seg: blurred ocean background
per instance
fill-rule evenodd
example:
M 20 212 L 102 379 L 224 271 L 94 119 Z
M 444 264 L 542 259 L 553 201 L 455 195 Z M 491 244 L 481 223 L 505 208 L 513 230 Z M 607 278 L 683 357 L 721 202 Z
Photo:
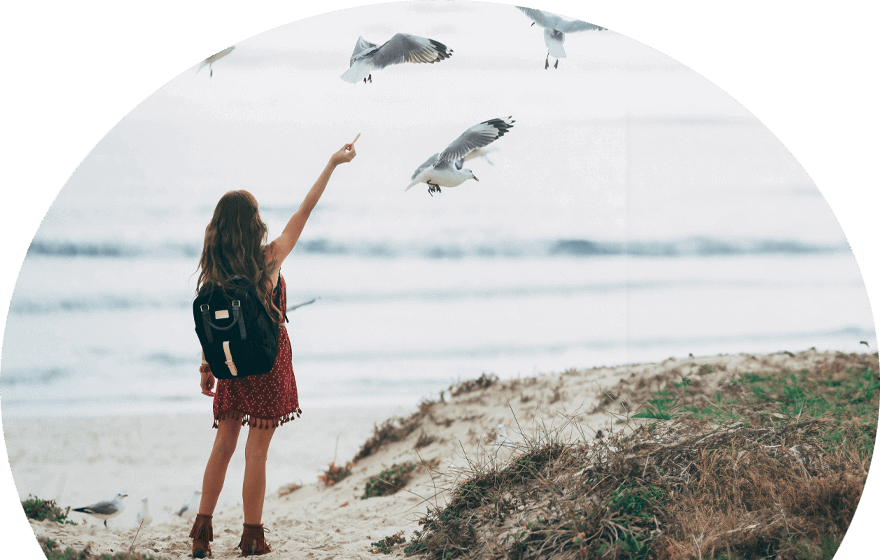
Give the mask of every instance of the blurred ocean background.
M 770 131 L 714 85 L 669 58 L 613 31 L 569 35 L 559 69 L 545 70 L 542 33 L 517 9 L 502 5 L 434 2 L 384 5 L 348 10 L 284 26 L 237 44 L 234 52 L 214 65 L 214 75 L 189 69 L 154 93 L 112 129 L 75 171 L 49 211 L 28 252 L 11 302 L 3 344 L 0 385 L 3 418 L 67 417 L 198 412 L 209 414 L 211 402 L 198 392 L 199 349 L 190 311 L 205 225 L 222 193 L 244 187 L 256 195 L 272 238 L 279 233 L 333 152 L 360 132 L 355 161 L 336 170 L 297 247 L 284 265 L 289 304 L 320 298 L 290 314 L 289 330 L 302 409 L 413 405 L 456 382 L 490 372 L 504 378 L 595 366 L 724 353 L 819 350 L 876 351 L 877 341 L 864 284 L 842 231 L 815 185 Z M 509 114 L 517 120 L 513 130 L 493 144 L 497 151 L 468 163 L 479 179 L 430 197 L 423 186 L 403 192 L 415 167 L 476 122 Z M 350 85 L 339 79 L 359 35 L 381 44 L 399 30 L 433 38 L 454 49 L 454 57 L 435 65 L 400 65 L 373 74 L 373 84 Z

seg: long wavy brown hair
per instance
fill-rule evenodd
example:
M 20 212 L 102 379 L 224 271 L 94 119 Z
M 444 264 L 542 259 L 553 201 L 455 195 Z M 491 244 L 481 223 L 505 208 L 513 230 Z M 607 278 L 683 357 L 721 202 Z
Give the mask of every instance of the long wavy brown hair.
M 275 258 L 267 262 L 265 257 L 268 228 L 260 217 L 257 200 L 246 189 L 227 192 L 218 202 L 212 218 L 205 231 L 205 238 L 199 264 L 199 275 L 196 289 L 199 293 L 203 287 L 220 288 L 229 291 L 234 290 L 233 276 L 238 275 L 250 282 L 255 288 L 265 308 L 276 321 L 281 322 L 284 313 L 273 302 L 273 276 L 277 274 Z

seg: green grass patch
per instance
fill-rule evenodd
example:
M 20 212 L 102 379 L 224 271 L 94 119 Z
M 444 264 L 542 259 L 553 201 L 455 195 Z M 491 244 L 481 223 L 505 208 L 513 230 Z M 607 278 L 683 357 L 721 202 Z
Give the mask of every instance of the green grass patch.
M 398 544 L 407 542 L 404 536 L 404 531 L 400 531 L 394 535 L 385 537 L 377 542 L 371 543 L 371 552 L 374 554 L 382 553 L 389 554 L 393 551 L 393 547 Z
M 877 424 L 880 405 L 880 381 L 874 368 L 850 368 L 833 374 L 803 370 L 796 372 L 782 371 L 772 374 L 746 373 L 724 385 L 709 399 L 694 391 L 688 378 L 672 383 L 665 389 L 652 392 L 645 403 L 633 414 L 632 418 L 670 420 L 687 416 L 696 420 L 705 420 L 721 424 L 737 422 L 760 426 L 789 421 L 793 418 L 824 418 L 833 420 L 821 437 L 827 449 L 846 443 L 859 451 L 860 455 L 870 457 L 873 452 L 875 436 L 874 430 L 868 428 Z
M 44 500 L 34 496 L 29 495 L 27 499 L 21 502 L 24 511 L 27 518 L 39 521 L 48 520 L 64 524 L 78 525 L 77 523 L 67 518 L 69 511 L 69 507 L 63 510 L 59 508 L 54 500 Z
M 360 499 L 367 499 L 373 497 L 393 494 L 405 487 L 411 478 L 417 466 L 414 462 L 407 462 L 399 465 L 395 464 L 390 468 L 381 472 L 377 475 L 371 478 L 365 487 L 365 491 Z

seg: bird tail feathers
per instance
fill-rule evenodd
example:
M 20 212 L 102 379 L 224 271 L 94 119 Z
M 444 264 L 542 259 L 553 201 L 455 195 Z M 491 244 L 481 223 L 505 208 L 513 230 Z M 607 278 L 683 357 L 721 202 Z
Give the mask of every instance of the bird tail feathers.
M 371 69 L 369 65 L 362 61 L 357 61 L 345 72 L 340 77 L 345 81 L 351 83 L 356 83 L 364 79 L 371 73 Z
M 416 180 L 415 180 L 412 182 L 406 187 L 405 192 L 409 190 L 411 188 L 415 186 L 421 182 L 422 181 Z
M 562 42 L 557 40 L 549 40 L 547 44 L 550 55 L 556 58 L 566 58 L 567 56 L 563 46 Z

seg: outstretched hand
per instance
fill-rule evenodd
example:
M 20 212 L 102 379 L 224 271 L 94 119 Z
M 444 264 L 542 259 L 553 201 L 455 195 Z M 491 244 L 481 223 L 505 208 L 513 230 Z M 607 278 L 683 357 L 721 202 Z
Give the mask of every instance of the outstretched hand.
M 354 140 L 350 143 L 345 144 L 341 149 L 332 155 L 330 161 L 333 165 L 337 165 L 350 162 L 356 156 L 356 152 L 354 148 L 354 144 L 361 134 L 358 134 Z

